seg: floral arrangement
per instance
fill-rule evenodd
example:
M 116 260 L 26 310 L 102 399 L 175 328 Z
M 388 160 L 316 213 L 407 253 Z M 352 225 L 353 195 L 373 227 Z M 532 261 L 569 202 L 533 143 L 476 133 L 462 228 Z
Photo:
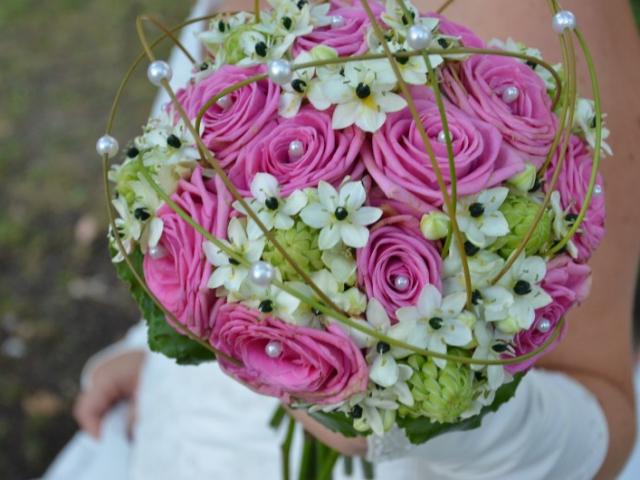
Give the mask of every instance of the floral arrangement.
M 511 397 L 521 376 L 560 339 L 566 327 L 564 315 L 588 294 L 590 270 L 586 263 L 604 235 L 603 182 L 597 171 L 601 155 L 609 154 L 592 65 L 574 16 L 552 1 L 553 25 L 563 49 L 563 63 L 551 67 L 536 50 L 513 41 L 486 43 L 469 30 L 436 13 L 421 13 L 407 1 L 310 3 L 305 0 L 269 0 L 270 10 L 215 14 L 200 38 L 207 51 L 206 61 L 194 66 L 190 83 L 173 93 L 169 64 L 156 60 L 142 28 L 138 28 L 149 60 L 148 79 L 169 91 L 172 100 L 129 146 L 121 163 L 108 167 L 119 146 L 109 134 L 99 140 L 98 151 L 104 159 L 107 191 L 115 213 L 109 234 L 116 267 L 131 286 L 148 322 L 151 347 L 187 364 L 216 358 L 226 373 L 255 391 L 309 411 L 317 420 L 346 435 L 381 435 L 393 428 L 403 428 L 412 442 L 421 443 L 446 430 L 477 427 L 482 416 Z M 585 52 L 594 82 L 594 101 L 577 97 L 575 73 L 575 38 Z

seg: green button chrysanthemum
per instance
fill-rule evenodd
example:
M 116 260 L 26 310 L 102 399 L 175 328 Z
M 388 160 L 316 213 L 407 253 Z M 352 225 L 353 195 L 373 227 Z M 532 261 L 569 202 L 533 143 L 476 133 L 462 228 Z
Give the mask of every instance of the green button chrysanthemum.
M 324 267 L 321 257 L 322 252 L 318 249 L 318 231 L 306 226 L 302 221 L 297 221 L 292 229 L 286 230 L 273 230 L 272 232 L 276 239 L 285 250 L 300 267 L 306 272 L 312 272 L 320 270 Z M 283 280 L 288 281 L 301 279 L 285 259 L 268 241 L 263 254 L 263 259 L 279 269 L 283 276 Z
M 401 406 L 399 412 L 400 416 L 426 417 L 435 422 L 444 423 L 453 423 L 459 420 L 460 415 L 472 406 L 474 398 L 474 374 L 468 365 L 447 362 L 445 368 L 439 369 L 432 360 L 418 355 L 412 355 L 407 362 L 414 371 L 412 378 L 407 382 L 415 402 L 413 407 Z M 454 350 L 450 353 L 457 355 L 464 355 L 463 351 Z
M 510 233 L 496 240 L 491 249 L 498 252 L 502 257 L 507 258 L 519 245 L 531 226 L 536 215 L 540 205 L 525 196 L 510 194 L 500 208 L 509 225 Z M 550 211 L 546 210 L 528 242 L 525 247 L 526 256 L 534 255 L 538 253 L 547 245 L 551 238 L 552 228 L 552 215 Z

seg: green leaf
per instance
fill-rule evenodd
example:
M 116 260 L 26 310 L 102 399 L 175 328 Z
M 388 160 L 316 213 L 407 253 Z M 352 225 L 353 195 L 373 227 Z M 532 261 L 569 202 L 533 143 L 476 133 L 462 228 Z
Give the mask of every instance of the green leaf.
M 363 434 L 359 432 L 353 427 L 353 423 L 350 417 L 341 412 L 334 412 L 328 413 L 318 411 L 311 413 L 310 411 L 309 415 L 331 431 L 339 433 L 347 437 L 353 437 L 362 436 Z
M 114 264 L 119 278 L 127 284 L 133 297 L 137 303 L 148 326 L 148 342 L 150 349 L 154 352 L 161 353 L 182 365 L 194 365 L 204 362 L 215 360 L 214 354 L 209 350 L 195 341 L 179 333 L 168 324 L 162 311 L 138 283 L 125 261 Z M 132 262 L 137 272 L 142 272 L 142 265 L 143 255 L 137 248 L 130 256 Z M 115 252 L 112 247 L 111 252 L 113 258 Z
M 464 431 L 474 429 L 480 427 L 484 416 L 488 413 L 497 411 L 500 406 L 512 398 L 524 374 L 520 373 L 515 375 L 513 381 L 500 387 L 496 392 L 493 403 L 483 408 L 480 413 L 474 416 L 456 423 L 443 423 L 433 422 L 426 417 L 416 418 L 398 418 L 397 423 L 405 432 L 410 441 L 415 444 L 421 444 L 439 435 L 452 431 Z

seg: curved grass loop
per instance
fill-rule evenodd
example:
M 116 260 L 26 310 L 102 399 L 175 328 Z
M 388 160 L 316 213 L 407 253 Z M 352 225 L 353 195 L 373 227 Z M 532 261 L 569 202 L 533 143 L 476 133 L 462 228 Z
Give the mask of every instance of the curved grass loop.
M 484 54 L 514 57 L 540 65 L 551 73 L 556 83 L 556 93 L 553 102 L 554 108 L 561 99 L 562 82 L 557 72 L 545 61 L 521 53 L 489 49 L 467 48 L 430 49 L 392 54 L 366 0 L 360 0 L 385 51 L 381 54 L 370 54 L 342 57 L 294 65 L 293 70 L 349 62 L 388 58 L 428 154 L 442 194 L 444 203 L 451 218 L 451 234 L 461 252 L 468 302 L 471 295 L 471 284 L 468 263 L 464 254 L 463 239 L 455 218 L 456 186 L 455 162 L 453 156 L 452 144 L 443 101 L 435 73 L 429 59 L 430 54 Z M 162 86 L 170 96 L 172 103 L 196 141 L 202 159 L 214 169 L 231 193 L 261 229 L 265 236 L 312 289 L 318 298 L 312 298 L 279 281 L 273 282 L 276 286 L 329 317 L 352 329 L 357 330 L 394 347 L 402 348 L 421 355 L 465 364 L 488 365 L 508 365 L 522 362 L 541 354 L 557 339 L 565 323 L 564 317 L 558 322 L 549 338 L 535 350 L 523 355 L 497 359 L 475 359 L 429 351 L 389 337 L 368 327 L 341 310 L 322 292 L 279 244 L 242 197 L 213 156 L 203 144 L 198 132 L 204 114 L 219 98 L 247 85 L 267 78 L 267 74 L 258 74 L 226 88 L 208 100 L 198 113 L 194 126 L 182 108 L 168 82 L 163 80 Z M 440 113 L 446 140 L 451 181 L 449 193 L 429 140 L 407 87 L 397 66 L 396 58 L 423 55 L 428 68 L 428 74 Z M 548 166 L 564 134 L 563 145 L 548 191 L 529 231 L 494 282 L 498 280 L 511 266 L 524 249 L 548 205 L 551 192 L 556 183 L 569 141 L 570 131 L 565 132 L 565 126 L 572 126 L 576 99 L 575 54 L 570 31 L 560 35 L 564 63 L 568 71 L 567 90 L 561 111 L 559 127 L 541 173 Z M 195 61 L 174 34 L 186 26 L 214 18 L 217 14 L 190 19 L 169 29 L 153 17 L 145 15 L 136 18 L 136 28 L 144 51 L 138 55 L 126 73 L 117 91 L 107 122 L 106 133 L 111 133 L 124 90 L 134 72 L 144 59 L 156 60 L 152 49 L 168 37 L 191 61 Z M 578 218 L 565 238 L 548 253 L 555 253 L 560 250 L 577 230 L 585 215 L 594 189 L 600 154 L 602 120 L 598 84 L 592 60 L 582 34 L 576 30 L 575 34 L 587 60 L 593 88 L 596 114 L 596 151 L 588 192 Z M 114 234 L 117 246 L 137 282 L 170 320 L 174 328 L 228 361 L 237 364 L 242 362 L 218 351 L 208 343 L 183 327 L 171 313 L 167 311 L 149 289 L 140 274 L 135 268 L 119 236 Z M 143 168 L 142 175 L 168 206 L 205 238 L 244 266 L 248 262 L 197 223 L 168 196 L 154 180 L 150 172 Z M 110 226 L 116 232 L 114 212 L 111 203 L 112 194 L 108 178 L 109 160 L 105 155 L 103 159 L 103 176 Z M 152 23 L 162 34 L 149 43 L 144 30 L 145 22 Z M 555 0 L 548 0 L 553 14 L 560 9 Z M 260 19 L 259 0 L 255 0 L 256 19 Z M 443 10 L 454 1 L 447 0 L 439 11 Z M 399 0 L 401 7 L 406 10 L 404 3 Z

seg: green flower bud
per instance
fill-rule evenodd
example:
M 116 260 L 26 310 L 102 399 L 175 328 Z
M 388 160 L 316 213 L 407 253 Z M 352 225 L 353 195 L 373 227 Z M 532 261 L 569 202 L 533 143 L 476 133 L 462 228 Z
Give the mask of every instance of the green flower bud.
M 314 47 L 310 50 L 310 54 L 313 60 L 316 61 L 327 60 L 337 58 L 338 54 L 336 50 L 328 46 L 324 45 L 319 45 Z
M 129 205 L 131 205 L 135 202 L 136 194 L 135 190 L 132 186 L 132 182 L 139 181 L 139 174 L 141 170 L 141 164 L 139 158 L 133 159 L 128 159 L 122 164 L 113 166 L 109 173 L 109 180 L 115 183 L 115 189 L 119 195 L 123 196 Z
M 292 228 L 287 230 L 272 230 L 277 241 L 297 264 L 306 272 L 312 272 L 320 270 L 324 267 L 321 257 L 321 252 L 318 247 L 318 239 L 319 231 L 312 229 L 304 224 L 302 221 L 298 220 Z M 302 280 L 299 276 L 278 250 L 276 250 L 270 242 L 267 242 L 263 255 L 263 259 L 279 269 L 283 276 L 283 281 Z
M 518 333 L 522 329 L 519 325 L 518 321 L 514 317 L 510 316 L 508 318 L 497 322 L 497 328 L 501 331 L 508 334 L 514 334 Z
M 498 238 L 490 250 L 497 251 L 503 258 L 507 258 L 518 246 L 528 231 L 540 207 L 540 205 L 526 196 L 522 196 L 510 194 L 500 208 L 508 223 L 510 228 L 510 233 L 502 237 Z M 528 256 L 534 255 L 541 251 L 551 241 L 552 227 L 552 215 L 550 211 L 546 210 L 528 242 L 525 247 L 525 251 Z
M 474 377 L 473 372 L 468 365 L 449 362 L 441 369 L 434 363 L 433 359 L 412 355 L 407 360 L 407 364 L 415 371 L 408 384 L 415 402 L 413 407 L 402 406 L 398 412 L 400 416 L 426 417 L 435 422 L 444 423 L 453 423 L 459 420 L 460 415 L 472 406 L 474 398 Z M 454 349 L 450 352 L 456 355 L 464 355 L 464 351 Z
M 523 193 L 528 193 L 535 184 L 537 174 L 536 169 L 534 165 L 530 163 L 526 163 L 525 169 L 519 173 L 513 176 L 507 180 L 507 183 L 512 186 L 516 189 Z
M 435 211 L 430 213 L 423 215 L 420 224 L 421 231 L 424 237 L 430 240 L 437 240 L 446 237 L 448 234 L 450 226 L 450 221 L 448 216 L 441 212 Z
M 225 61 L 229 64 L 235 64 L 239 62 L 247 56 L 243 45 L 242 36 L 253 29 L 255 25 L 242 25 L 234 28 L 224 41 L 223 47 L 225 52 Z

